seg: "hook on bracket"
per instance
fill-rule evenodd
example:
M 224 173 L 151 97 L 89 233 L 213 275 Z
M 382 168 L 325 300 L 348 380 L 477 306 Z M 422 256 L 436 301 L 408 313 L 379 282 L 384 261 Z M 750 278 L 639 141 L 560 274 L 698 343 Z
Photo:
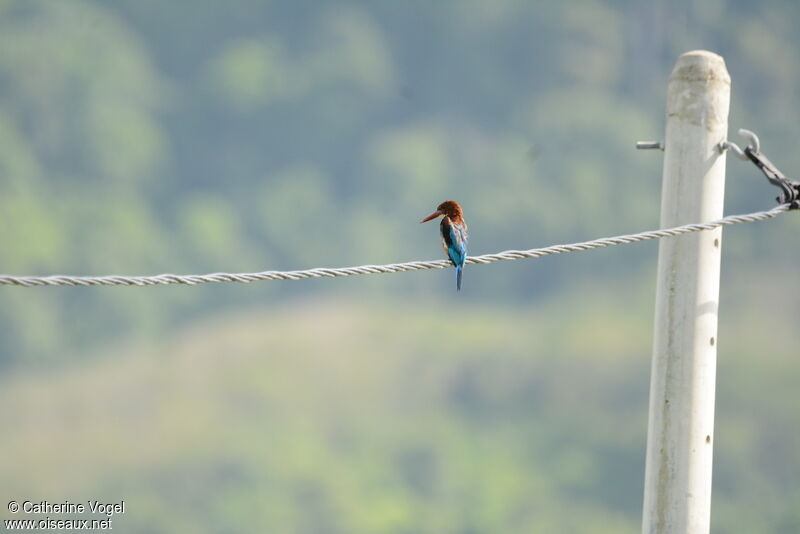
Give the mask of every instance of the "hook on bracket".
M 730 149 L 739 159 L 752 161 L 762 172 L 770 183 L 780 189 L 782 193 L 775 199 L 781 204 L 791 203 L 791 209 L 800 208 L 800 182 L 790 180 L 760 152 L 760 142 L 758 136 L 750 130 L 741 129 L 737 132 L 750 142 L 743 151 L 738 145 L 729 141 L 723 141 L 717 146 L 721 154 Z
M 718 148 L 719 152 L 722 154 L 727 150 L 731 150 L 739 159 L 746 161 L 750 159 L 745 152 L 748 148 L 752 148 L 756 152 L 760 152 L 760 141 L 757 135 L 752 131 L 745 129 L 739 129 L 738 132 L 739 135 L 746 138 L 749 142 L 748 146 L 743 150 L 736 144 L 730 141 L 726 140 L 719 143 Z

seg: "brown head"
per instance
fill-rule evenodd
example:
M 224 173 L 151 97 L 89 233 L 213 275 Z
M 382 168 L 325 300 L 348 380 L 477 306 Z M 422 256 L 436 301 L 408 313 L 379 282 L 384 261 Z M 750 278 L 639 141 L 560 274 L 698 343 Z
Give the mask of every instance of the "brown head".
M 437 207 L 435 212 L 424 219 L 420 222 L 426 222 L 441 216 L 445 216 L 457 223 L 463 219 L 463 210 L 457 201 L 449 200 L 443 202 Z

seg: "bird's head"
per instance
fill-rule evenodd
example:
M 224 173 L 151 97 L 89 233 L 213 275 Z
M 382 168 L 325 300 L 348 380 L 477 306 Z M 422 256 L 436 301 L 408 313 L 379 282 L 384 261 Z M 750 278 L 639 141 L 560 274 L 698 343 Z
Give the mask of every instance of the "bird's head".
M 446 216 L 451 219 L 457 220 L 462 218 L 463 212 L 461 207 L 458 202 L 452 200 L 448 200 L 441 203 L 436 209 L 436 211 L 421 221 L 423 223 L 432 220 L 441 216 Z

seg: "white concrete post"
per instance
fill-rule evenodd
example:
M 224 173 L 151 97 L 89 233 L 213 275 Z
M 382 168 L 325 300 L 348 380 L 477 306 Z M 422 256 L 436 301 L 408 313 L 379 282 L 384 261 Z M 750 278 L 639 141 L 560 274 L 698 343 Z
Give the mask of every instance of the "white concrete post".
M 721 241 L 721 229 L 660 240 L 649 414 L 643 516 L 643 534 L 708 534 L 710 518 L 718 306 Z M 665 146 L 660 224 L 662 228 L 717 219 L 723 216 L 725 169 L 725 157 L 718 152 L 717 144 L 727 138 L 730 80 L 723 58 L 708 51 L 691 51 L 679 58 L 670 77 L 667 94 Z

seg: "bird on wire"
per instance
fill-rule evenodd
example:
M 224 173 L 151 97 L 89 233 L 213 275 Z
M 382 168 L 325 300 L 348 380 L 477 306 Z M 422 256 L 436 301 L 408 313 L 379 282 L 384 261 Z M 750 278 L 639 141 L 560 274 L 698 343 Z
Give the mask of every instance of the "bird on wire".
M 457 290 L 461 290 L 463 268 L 467 255 L 467 242 L 468 238 L 467 225 L 463 217 L 463 210 L 457 201 L 448 200 L 443 202 L 437 207 L 436 211 L 421 221 L 423 223 L 432 220 L 441 216 L 440 230 L 442 239 L 442 245 L 446 255 L 456 268 L 456 276 Z

